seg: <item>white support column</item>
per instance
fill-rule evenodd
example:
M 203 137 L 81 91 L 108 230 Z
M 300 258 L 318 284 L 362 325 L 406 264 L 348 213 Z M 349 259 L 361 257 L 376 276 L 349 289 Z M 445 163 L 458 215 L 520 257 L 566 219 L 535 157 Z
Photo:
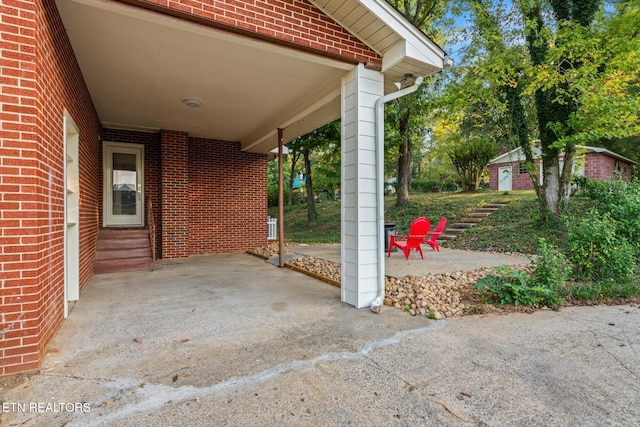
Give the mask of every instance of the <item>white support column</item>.
M 368 69 L 361 64 L 343 78 L 342 87 L 342 128 L 341 169 L 341 251 L 342 275 L 341 300 L 358 308 L 367 307 L 376 298 L 378 285 L 378 251 L 383 249 L 378 247 L 377 210 L 377 192 L 384 189 L 376 184 L 375 103 L 383 94 L 383 76 L 380 72 Z

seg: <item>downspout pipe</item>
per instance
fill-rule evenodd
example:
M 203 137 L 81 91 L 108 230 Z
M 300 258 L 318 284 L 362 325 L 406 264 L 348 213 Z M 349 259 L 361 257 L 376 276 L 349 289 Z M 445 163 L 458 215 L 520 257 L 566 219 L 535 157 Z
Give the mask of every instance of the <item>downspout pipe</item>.
M 376 298 L 372 301 L 370 307 L 373 312 L 380 313 L 383 305 L 383 301 L 385 294 L 385 268 L 384 227 L 384 104 L 390 101 L 415 92 L 425 78 L 421 76 L 416 78 L 412 85 L 395 92 L 382 96 L 375 103 L 376 124 L 375 133 L 376 155 L 377 208 L 378 250 L 377 276 L 378 284 L 378 290 Z

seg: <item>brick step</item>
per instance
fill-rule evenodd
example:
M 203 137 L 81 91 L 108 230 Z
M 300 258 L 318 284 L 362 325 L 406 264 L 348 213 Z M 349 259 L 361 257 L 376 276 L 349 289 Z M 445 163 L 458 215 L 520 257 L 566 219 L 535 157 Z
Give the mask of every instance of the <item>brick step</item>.
M 98 240 L 105 239 L 109 240 L 118 239 L 143 238 L 148 237 L 148 230 L 143 228 L 125 229 L 127 228 L 109 228 L 105 229 L 99 229 Z
M 131 249 L 124 250 L 118 249 L 109 249 L 96 251 L 96 261 L 121 260 L 125 260 L 131 258 L 140 258 L 151 257 L 151 250 L 148 240 L 146 247 Z
M 485 212 L 489 214 L 493 213 L 499 210 L 499 208 L 497 207 L 488 207 L 482 206 L 484 207 L 479 207 L 475 209 L 475 212 Z
M 152 263 L 150 241 L 147 229 L 141 228 L 111 228 L 99 230 L 98 239 L 96 246 L 96 253 L 94 263 L 94 274 L 100 274 L 118 272 L 143 271 L 148 271 L 152 270 Z
M 484 205 L 480 206 L 483 208 L 500 208 L 508 205 L 508 203 L 499 203 L 495 202 L 493 203 L 488 203 Z
M 102 274 L 120 272 L 143 271 L 151 271 L 151 258 L 149 255 L 148 257 L 130 258 L 115 261 L 113 260 L 96 260 L 94 263 L 94 274 Z
M 147 235 L 146 237 L 125 239 L 124 238 L 108 239 L 98 239 L 96 248 L 98 251 L 105 250 L 116 250 L 116 249 L 125 251 L 149 247 L 149 238 Z

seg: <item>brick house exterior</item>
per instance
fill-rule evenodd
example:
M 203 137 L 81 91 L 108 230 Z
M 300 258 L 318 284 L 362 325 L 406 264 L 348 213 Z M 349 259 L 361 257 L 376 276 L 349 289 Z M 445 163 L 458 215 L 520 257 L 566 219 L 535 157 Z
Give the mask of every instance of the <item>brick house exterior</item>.
M 575 159 L 574 170 L 576 174 L 599 180 L 607 180 L 612 178 L 617 171 L 623 179 L 629 180 L 632 175 L 632 169 L 636 162 L 601 147 L 578 146 L 578 153 Z M 533 190 L 533 185 L 530 173 L 522 166 L 525 159 L 522 149 L 518 148 L 502 154 L 489 162 L 489 189 L 497 191 L 522 190 Z M 542 175 L 540 161 L 536 161 L 538 176 Z
M 212 0 L 88 0 L 13 0 L 4 2 L 1 9 L 0 54 L 2 74 L 0 82 L 0 376 L 36 370 L 49 343 L 68 313 L 67 302 L 79 298 L 67 296 L 68 275 L 76 275 L 80 295 L 93 276 L 98 231 L 105 226 L 104 183 L 104 142 L 143 147 L 144 197 L 155 205 L 156 251 L 160 258 L 181 258 L 202 254 L 240 252 L 267 243 L 267 162 L 275 142 L 276 127 L 286 128 L 289 140 L 337 117 L 327 95 L 313 94 L 301 84 L 295 99 L 317 98 L 315 105 L 300 104 L 300 111 L 286 111 L 277 121 L 275 112 L 261 120 L 274 132 L 247 129 L 237 140 L 217 137 L 211 131 L 189 132 L 191 123 L 184 119 L 172 126 L 151 129 L 146 123 L 109 121 L 105 101 L 116 89 L 103 91 L 91 73 L 91 65 L 76 35 L 90 12 L 112 19 L 114 15 L 128 32 L 127 20 L 135 18 L 142 29 L 149 22 L 170 30 L 178 28 L 187 36 L 219 37 L 221 49 L 231 40 L 240 47 L 296 59 L 309 72 L 324 67 L 341 86 L 330 90 L 345 121 L 345 100 L 368 91 L 376 96 L 413 67 L 418 76 L 442 70 L 444 53 L 425 36 L 403 23 L 397 13 L 377 0 L 364 9 L 360 2 L 349 0 L 350 7 L 360 8 L 372 16 L 371 24 L 387 23 L 394 43 L 384 47 L 381 40 L 364 42 L 355 34 L 368 28 L 346 28 L 336 3 L 324 2 L 322 8 L 314 2 L 299 0 L 224 1 Z M 408 40 L 430 46 L 431 52 L 398 53 L 393 49 Z M 74 232 L 77 236 L 77 266 L 69 267 L 68 238 Z M 120 80 L 126 81 L 139 63 L 130 62 Z M 231 109 L 231 96 L 215 101 L 225 109 Z M 353 287 L 358 292 L 360 266 L 356 264 Z M 135 114 L 161 102 L 154 101 L 133 109 Z M 359 109 L 348 117 L 367 123 Z M 342 167 L 360 173 L 359 161 Z M 265 109 L 283 112 L 283 105 L 268 106 L 264 98 Z M 343 129 L 344 139 L 358 126 Z M 111 65 L 94 51 L 104 67 Z M 359 102 L 372 107 L 374 98 Z M 182 79 L 185 85 L 202 78 Z M 385 66 L 385 54 L 394 60 Z M 274 64 L 254 64 L 256 69 Z M 123 110 L 132 102 L 120 102 Z M 220 71 L 224 63 L 211 68 Z

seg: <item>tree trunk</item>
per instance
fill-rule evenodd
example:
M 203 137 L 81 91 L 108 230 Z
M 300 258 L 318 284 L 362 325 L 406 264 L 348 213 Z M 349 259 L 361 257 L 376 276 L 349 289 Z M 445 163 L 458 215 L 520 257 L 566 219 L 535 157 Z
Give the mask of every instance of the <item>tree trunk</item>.
M 560 207 L 563 207 L 569 199 L 571 194 L 571 185 L 573 166 L 575 158 L 576 150 L 575 144 L 567 144 L 565 151 L 564 161 L 563 166 L 561 173 L 559 193 L 560 203 Z
M 307 197 L 307 217 L 308 221 L 314 221 L 317 217 L 317 212 L 315 208 L 315 204 L 314 197 L 312 181 L 311 168 L 309 153 L 309 149 L 304 149 L 303 154 L 305 169 L 305 182 Z
M 409 192 L 412 169 L 412 150 L 408 125 L 409 119 L 408 114 L 400 119 L 399 128 L 399 132 L 402 139 L 402 142 L 399 147 L 398 169 L 397 182 L 397 199 L 396 204 L 399 206 L 405 205 L 409 203 Z
M 560 187 L 559 176 L 560 178 L 559 169 L 558 156 L 549 156 L 547 157 L 543 156 L 543 164 L 544 182 L 543 186 L 544 194 L 544 205 L 548 212 L 557 216 L 559 213 L 559 191 Z

